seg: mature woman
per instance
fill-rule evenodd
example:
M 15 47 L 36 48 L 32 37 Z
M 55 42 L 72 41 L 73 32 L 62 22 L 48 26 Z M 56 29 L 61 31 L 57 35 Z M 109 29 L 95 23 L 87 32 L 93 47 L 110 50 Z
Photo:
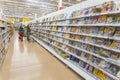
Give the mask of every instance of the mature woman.
M 29 24 L 27 27 L 27 40 L 30 41 L 30 35 L 31 29 L 30 28 L 32 24 Z
M 22 23 L 19 28 L 19 40 L 23 41 L 24 31 L 24 27 L 23 29 Z

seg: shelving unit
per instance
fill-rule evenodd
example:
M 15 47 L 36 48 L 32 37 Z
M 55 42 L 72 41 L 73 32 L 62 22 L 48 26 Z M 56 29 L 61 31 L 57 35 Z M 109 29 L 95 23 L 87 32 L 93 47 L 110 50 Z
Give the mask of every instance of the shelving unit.
M 55 56 L 60 60 L 63 62 L 75 71 L 80 75 L 83 75 L 81 76 L 87 79 L 88 80 L 88 79 L 97 80 L 95 78 L 88 75 L 88 74 L 90 74 L 85 71 L 84 73 L 82 69 L 78 69 L 80 68 L 72 64 L 67 60 L 66 60 L 59 55 L 58 54 L 55 50 L 54 52 L 54 49 L 50 47 L 43 43 L 45 42 L 41 41 L 35 37 L 33 35 L 32 37 L 33 39 L 45 48 Z M 86 78 L 86 77 L 87 77 L 88 78 Z
M 11 37 L 11 36 L 10 32 L 11 34 L 10 28 L 10 24 L 12 23 L 8 22 L 5 22 L 7 21 L 0 20 L 1 24 L 0 22 L 1 26 L 0 24 L 0 67 L 1 67 L 3 62 L 8 49 Z
M 36 41 L 45 48 L 53 54 L 64 63 L 74 70 L 77 73 L 87 80 L 120 80 L 120 23 L 120 5 L 119 7 L 117 1 L 109 0 L 101 0 L 99 1 L 95 1 L 94 0 L 92 5 L 86 5 L 84 8 L 83 5 L 87 4 L 91 1 L 87 1 L 79 4 L 54 13 L 49 14 L 33 21 L 30 21 L 34 24 L 31 28 L 32 32 L 32 36 L 34 39 Z M 102 11 L 101 6 L 107 4 L 107 9 L 105 6 L 104 9 L 106 11 Z M 73 66 L 75 67 L 71 67 L 71 65 Z M 80 7 L 80 9 L 77 8 Z

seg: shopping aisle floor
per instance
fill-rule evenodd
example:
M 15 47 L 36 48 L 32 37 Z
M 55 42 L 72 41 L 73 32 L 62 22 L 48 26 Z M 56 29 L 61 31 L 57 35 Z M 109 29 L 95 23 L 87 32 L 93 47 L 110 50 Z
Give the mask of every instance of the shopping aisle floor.
M 56 58 L 53 56 L 47 51 L 42 47 L 35 42 L 33 43 L 28 43 L 25 39 L 23 42 L 19 42 L 18 39 L 18 35 L 16 34 L 13 39 L 11 43 L 7 54 L 2 67 L 1 66 L 0 75 L 0 80 L 82 80 L 80 76 L 79 76 L 74 72 L 68 68 Z

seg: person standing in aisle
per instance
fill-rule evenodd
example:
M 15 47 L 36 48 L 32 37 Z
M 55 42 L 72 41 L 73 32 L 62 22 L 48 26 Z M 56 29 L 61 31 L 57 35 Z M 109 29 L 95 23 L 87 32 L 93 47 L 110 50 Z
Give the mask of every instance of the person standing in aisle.
M 23 28 L 22 24 L 20 24 L 19 31 L 19 40 L 23 41 L 24 32 L 24 28 Z
M 30 41 L 30 36 L 31 28 L 30 30 L 31 25 L 30 23 L 27 27 L 27 41 Z

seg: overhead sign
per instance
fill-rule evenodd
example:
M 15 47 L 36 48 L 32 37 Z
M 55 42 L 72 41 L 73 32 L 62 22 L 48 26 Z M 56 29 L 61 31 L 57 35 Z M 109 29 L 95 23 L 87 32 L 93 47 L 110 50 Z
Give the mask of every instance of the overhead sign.
M 15 20 L 14 18 L 8 18 L 8 22 L 9 20 L 12 24 L 13 22 L 14 24 Z
M 23 22 L 23 18 L 19 18 L 19 22 Z
M 25 23 L 30 21 L 30 18 L 24 18 L 23 21 Z

